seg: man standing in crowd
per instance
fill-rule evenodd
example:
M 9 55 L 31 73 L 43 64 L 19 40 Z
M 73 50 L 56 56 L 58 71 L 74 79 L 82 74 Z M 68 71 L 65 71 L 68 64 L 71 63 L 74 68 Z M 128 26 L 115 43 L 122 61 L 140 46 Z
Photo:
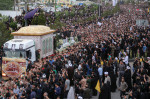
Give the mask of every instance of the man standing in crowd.
M 66 98 L 70 88 L 70 79 L 69 81 L 68 77 L 66 77 L 65 86 L 65 98 Z
M 36 62 L 39 62 L 40 56 L 40 51 L 42 50 L 39 49 L 37 50 L 36 51 Z
M 105 76 L 104 83 L 108 84 L 110 87 L 111 83 L 111 80 L 109 76 L 108 77 L 108 72 L 104 72 Z
M 119 68 L 118 73 L 119 71 L 119 84 L 120 86 L 121 79 L 124 75 L 125 70 L 125 66 L 121 60 L 120 62 L 118 70 Z
M 123 61 L 126 65 L 127 67 L 129 58 L 126 52 L 125 54 L 125 59 L 124 57 Z
M 122 76 L 121 83 L 119 88 L 120 92 L 120 95 L 121 99 L 123 99 L 124 96 L 126 92 L 126 90 L 128 87 L 128 86 L 123 77 Z
M 98 70 L 99 76 L 100 86 L 102 83 L 103 73 L 103 69 L 101 65 L 100 64 Z
M 55 83 L 55 99 L 60 99 L 61 89 L 62 88 L 60 88 L 58 83 Z

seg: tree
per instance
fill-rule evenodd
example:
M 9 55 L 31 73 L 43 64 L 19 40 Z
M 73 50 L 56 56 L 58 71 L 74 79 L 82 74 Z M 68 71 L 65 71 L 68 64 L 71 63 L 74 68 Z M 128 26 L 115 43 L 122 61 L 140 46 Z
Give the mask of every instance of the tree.
M 11 22 L 10 25 L 10 27 L 14 30 L 18 29 L 17 28 L 17 22 Z
M 14 4 L 14 0 L 0 0 L 0 10 L 12 10 L 13 4 Z
M 0 21 L 0 46 L 1 46 L 7 41 L 13 38 L 12 34 L 11 36 L 11 31 L 7 29 L 6 24 L 4 22 Z
M 45 25 L 46 23 L 45 15 L 42 13 L 38 14 L 40 15 L 34 17 L 31 23 L 33 25 Z
M 7 22 L 9 19 L 9 17 L 7 16 L 1 16 L 3 22 Z

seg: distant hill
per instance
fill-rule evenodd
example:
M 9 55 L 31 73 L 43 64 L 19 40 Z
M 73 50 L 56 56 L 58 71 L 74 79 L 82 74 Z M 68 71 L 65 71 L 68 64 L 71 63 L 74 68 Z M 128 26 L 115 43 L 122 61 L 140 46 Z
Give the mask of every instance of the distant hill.
M 13 5 L 14 1 L 15 0 L 0 0 L 0 10 L 12 10 Z

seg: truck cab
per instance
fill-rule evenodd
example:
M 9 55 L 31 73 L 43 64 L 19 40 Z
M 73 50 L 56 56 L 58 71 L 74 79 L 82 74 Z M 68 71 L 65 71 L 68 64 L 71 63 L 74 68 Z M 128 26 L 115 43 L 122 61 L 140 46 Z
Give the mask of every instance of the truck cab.
M 33 40 L 23 39 L 11 39 L 13 40 L 7 41 L 4 45 L 4 57 L 9 58 L 23 58 L 27 59 L 26 58 L 31 61 L 34 62 L 36 60 L 35 53 L 35 45 Z
M 34 62 L 36 60 L 35 51 L 35 44 L 33 40 L 27 39 L 14 39 L 10 40 L 5 43 L 4 42 L 4 46 L 3 48 L 4 54 L 2 62 L 2 78 L 3 76 L 5 80 L 5 77 L 17 77 L 22 75 L 22 73 L 25 73 L 27 68 L 27 60 L 31 60 L 29 61 Z

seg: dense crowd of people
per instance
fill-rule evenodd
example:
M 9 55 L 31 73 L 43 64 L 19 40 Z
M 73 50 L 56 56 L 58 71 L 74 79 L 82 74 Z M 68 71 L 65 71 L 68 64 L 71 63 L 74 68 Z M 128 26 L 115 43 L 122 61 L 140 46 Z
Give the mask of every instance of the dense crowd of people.
M 77 24 L 75 28 L 67 27 L 72 30 L 71 35 L 80 36 L 80 42 L 69 47 L 61 52 L 57 52 L 52 56 L 47 56 L 46 59 L 41 59 L 37 62 L 33 63 L 29 61 L 26 74 L 24 76 L 17 78 L 10 78 L 6 83 L 3 79 L 0 83 L 0 98 L 13 99 L 60 99 L 67 98 L 69 91 L 71 87 L 75 89 L 75 97 L 91 98 L 93 96 L 97 96 L 97 90 L 95 89 L 98 79 L 100 83 L 101 91 L 99 95 L 99 99 L 111 99 L 111 92 L 116 92 L 116 90 L 120 90 L 120 99 L 149 99 L 150 95 L 150 45 L 150 28 L 146 26 L 142 26 L 138 27 L 136 24 L 136 19 L 148 19 L 150 22 L 150 16 L 144 9 L 139 6 L 135 5 L 120 5 L 121 12 L 111 17 L 105 18 L 102 19 L 98 25 L 96 20 L 85 24 Z M 134 59 L 133 66 L 129 63 L 129 58 Z M 140 13 L 135 9 L 140 9 L 138 8 L 142 9 Z M 68 24 L 72 25 L 69 20 Z M 67 99 L 72 99 L 71 97 Z M 117 77 L 119 78 L 117 81 Z
M 98 11 L 96 7 L 94 9 L 94 6 L 95 6 L 99 7 L 97 5 L 83 5 L 81 6 L 75 5 L 69 8 L 65 8 L 58 12 L 48 11 L 50 12 L 44 12 L 44 14 L 42 9 L 39 9 L 36 14 L 32 17 L 28 19 L 27 20 L 28 25 L 37 25 L 38 22 L 34 23 L 32 23 L 32 20 L 35 19 L 42 13 L 42 14 L 46 20 L 45 25 L 50 26 L 50 27 L 55 24 L 55 21 L 59 21 L 60 23 L 64 25 L 64 27 L 60 29 L 61 28 L 57 29 L 57 32 L 63 33 L 64 35 L 64 37 L 62 38 L 69 37 L 70 37 L 70 34 L 72 31 L 73 28 L 74 30 L 78 27 L 78 23 L 82 24 L 84 24 L 82 23 L 87 24 L 91 23 L 91 21 L 87 21 L 87 19 L 94 16 L 97 17 L 98 13 Z M 19 24 L 18 29 L 21 27 L 25 26 L 24 22 L 23 18 L 24 20 L 24 15 L 25 13 L 21 14 L 23 15 L 17 16 L 15 17 L 15 21 Z M 103 6 L 102 11 L 110 10 L 114 7 L 110 6 Z M 78 22 L 80 21 L 84 21 L 82 20 L 86 20 L 86 22 Z M 33 10 L 32 8 L 31 12 Z M 56 14 L 58 13 L 59 15 Z

